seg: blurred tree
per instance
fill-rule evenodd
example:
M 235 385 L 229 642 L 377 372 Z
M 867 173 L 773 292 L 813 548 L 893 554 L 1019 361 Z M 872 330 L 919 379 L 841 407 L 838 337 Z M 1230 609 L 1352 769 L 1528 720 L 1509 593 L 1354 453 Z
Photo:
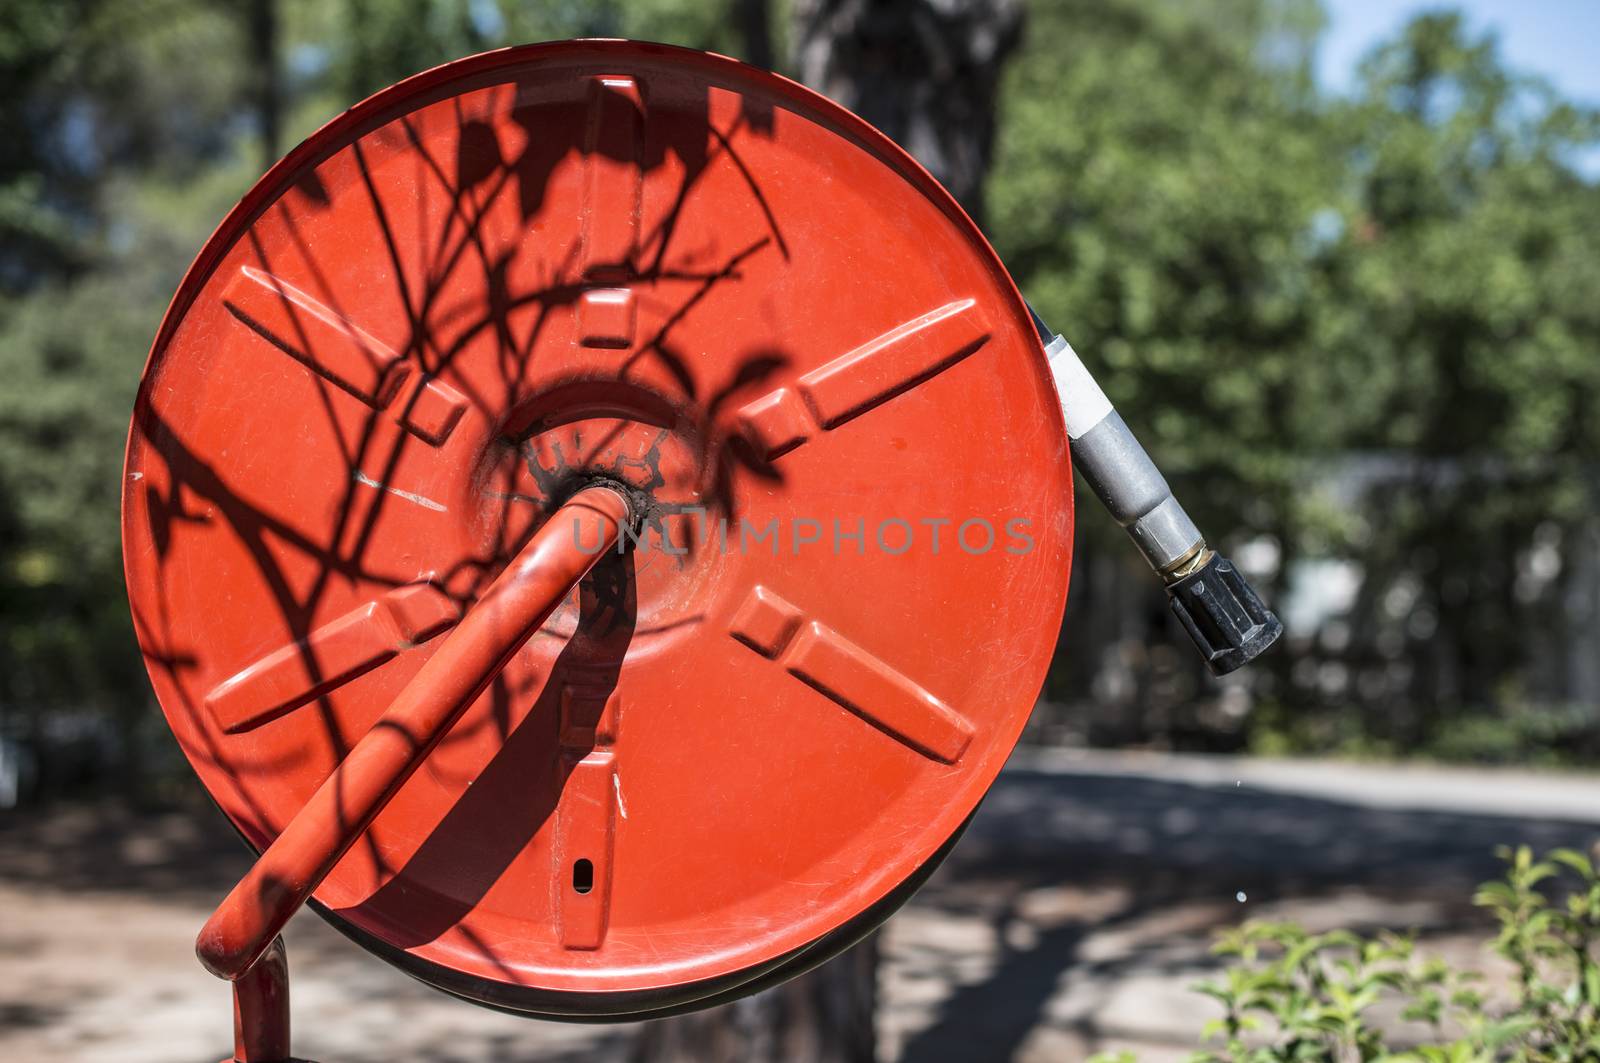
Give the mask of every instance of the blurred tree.
M 1362 732 L 1398 750 L 1435 743 L 1466 711 L 1516 713 L 1528 702 L 1586 700 L 1592 738 L 1597 690 L 1596 512 L 1600 507 L 1600 299 L 1600 192 L 1573 167 L 1600 139 L 1597 115 L 1565 103 L 1545 84 L 1506 71 L 1492 36 L 1469 37 L 1458 15 L 1421 16 L 1364 63 L 1360 98 L 1333 111 L 1349 190 L 1332 250 L 1331 289 L 1321 333 L 1328 360 L 1342 367 L 1334 398 L 1352 409 L 1345 445 L 1362 453 L 1363 509 L 1339 548 L 1360 558 L 1367 574 L 1348 622 L 1349 643 L 1323 648 L 1343 668 L 1301 687 L 1307 700 L 1362 705 Z
M 7 6 L 0 34 L 0 132 L 8 146 L 0 156 L 0 422 L 0 726 L 28 732 L 95 729 L 95 720 L 113 720 L 127 767 L 137 774 L 142 735 L 156 730 L 122 595 L 116 519 L 121 448 L 139 369 L 164 303 L 209 225 L 243 185 L 219 166 L 230 150 L 228 123 L 244 94 L 234 57 L 242 44 L 241 25 L 208 3 L 173 0 L 113 4 L 89 0 L 55 3 L 21 0 Z M 185 212 L 164 213 L 182 185 Z
M 876 1058 L 876 1031 L 878 950 L 875 934 L 824 965 L 783 984 L 712 1010 L 647 1023 L 640 1029 L 630 1056 L 637 1063 L 872 1063 Z
M 1324 376 L 1340 369 L 1323 356 L 1317 316 L 1329 296 L 1318 220 L 1341 204 L 1343 173 L 1311 82 L 1310 59 L 1320 24 L 1319 8 L 1308 0 L 1222 0 L 1204 5 L 1173 5 L 1151 0 L 1056 0 L 1031 6 L 1025 47 L 1006 75 L 1001 101 L 1002 125 L 989 195 L 990 236 L 1035 307 L 1073 342 L 1210 536 L 1228 547 L 1267 534 L 1288 553 L 1298 539 L 1296 502 L 1304 458 L 1338 448 L 1346 412 L 1326 405 Z M 1216 690 L 1176 631 L 1159 588 L 1099 506 L 1080 506 L 1073 590 L 1060 653 L 1046 692 L 1073 712 L 1059 723 L 1099 741 L 1241 742 L 1237 718 L 1218 714 Z M 1257 678 L 1284 659 L 1279 654 L 1251 670 Z
M 1592 639 L 1600 598 L 1595 509 L 1596 188 L 1573 165 L 1595 141 L 1595 117 L 1505 69 L 1491 38 L 1469 40 L 1455 15 L 1424 16 L 1368 61 L 1359 99 L 1330 100 L 1315 93 L 1308 66 L 1320 13 L 1300 0 L 1220 0 L 1202 9 L 1135 0 L 1035 4 L 1026 49 L 1006 79 L 999 156 L 990 191 L 992 237 L 1044 316 L 1068 333 L 1206 527 L 1226 544 L 1264 543 L 1281 579 L 1303 557 L 1359 560 L 1357 601 L 1256 670 L 1269 724 L 1302 749 L 1349 743 L 1400 751 L 1428 746 L 1463 709 L 1502 713 L 1526 699 L 1595 698 L 1600 680 Z M 1129 598 L 1131 556 L 1107 521 L 1087 506 L 1081 516 L 1078 573 L 1052 696 L 1093 708 L 1088 730 L 1105 738 L 1237 745 L 1246 735 L 1239 709 L 1164 637 L 1161 602 Z M 1582 581 L 1558 580 L 1563 565 Z
M 246 10 L 251 72 L 254 83 L 254 95 L 263 170 L 275 162 L 279 155 L 282 114 L 282 96 L 279 48 L 280 23 L 277 0 L 249 0 Z
M 800 80 L 862 116 L 912 153 L 982 224 L 982 189 L 990 166 L 996 123 L 996 103 L 1001 67 L 1019 42 L 1022 22 L 1021 0 L 793 0 L 794 65 Z
M 334 77 L 346 103 L 353 103 L 415 73 L 447 61 L 491 47 L 504 29 L 507 5 L 489 5 L 475 18 L 472 5 L 452 0 L 342 0 L 343 23 L 333 40 L 337 48 Z M 599 34 L 612 24 L 607 14 L 615 5 L 602 3 L 588 6 L 595 11 L 592 24 Z
M 229 118 L 240 100 L 244 65 L 230 60 L 239 52 L 239 26 L 224 13 L 198 0 L 10 0 L 0 12 L 0 135 L 7 148 L 0 156 L 0 293 L 13 293 L 73 276 L 100 262 L 111 234 L 108 202 L 117 178 L 133 171 L 154 170 L 170 181 L 217 156 L 230 140 Z

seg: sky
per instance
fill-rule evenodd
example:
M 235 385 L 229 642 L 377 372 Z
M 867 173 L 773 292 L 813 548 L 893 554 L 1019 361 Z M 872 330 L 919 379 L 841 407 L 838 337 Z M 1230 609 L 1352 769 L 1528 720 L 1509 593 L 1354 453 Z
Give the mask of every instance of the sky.
M 1390 36 L 1414 14 L 1431 9 L 1455 8 L 1465 12 L 1470 30 L 1495 29 L 1499 36 L 1503 55 L 1512 67 L 1544 77 L 1569 98 L 1592 105 L 1600 105 L 1600 0 L 1348 0 L 1322 0 L 1330 18 L 1318 59 L 1319 80 L 1328 88 L 1340 92 L 1352 86 L 1357 63 L 1373 45 Z

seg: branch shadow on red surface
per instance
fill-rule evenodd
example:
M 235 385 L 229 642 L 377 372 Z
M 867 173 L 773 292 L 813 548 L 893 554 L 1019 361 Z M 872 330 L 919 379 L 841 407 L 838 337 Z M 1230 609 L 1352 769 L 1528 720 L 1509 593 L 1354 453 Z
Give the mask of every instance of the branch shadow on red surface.
M 486 225 L 500 196 L 514 194 L 524 221 L 537 218 L 554 172 L 598 150 L 571 121 L 515 99 L 517 85 L 506 84 L 498 101 L 527 133 L 526 148 L 507 158 L 492 125 L 456 106 L 456 158 L 441 159 L 408 115 L 395 120 L 423 184 L 449 201 L 443 219 L 413 254 L 401 246 L 394 220 L 399 198 L 377 175 L 362 140 L 348 148 L 360 180 L 338 194 L 359 197 L 386 255 L 395 301 L 406 317 L 406 337 L 394 352 L 424 379 L 447 379 L 492 424 L 525 400 L 530 370 L 539 360 L 562 356 L 543 343 L 555 314 L 568 312 L 595 281 L 581 272 L 578 246 L 548 247 L 524 238 L 497 247 Z M 167 713 L 187 716 L 202 745 L 190 757 L 259 784 L 323 754 L 313 741 L 294 753 L 262 757 L 213 733 L 191 683 L 204 661 L 204 646 L 182 636 L 167 589 L 187 576 L 180 560 L 183 526 L 220 522 L 243 549 L 273 607 L 261 623 L 280 629 L 314 689 L 329 686 L 330 670 L 311 637 L 352 583 L 379 593 L 414 581 L 412 573 L 384 566 L 370 555 L 394 496 L 365 488 L 363 479 L 386 485 L 417 440 L 405 432 L 382 432 L 384 419 L 409 415 L 411 406 L 352 414 L 355 405 L 337 382 L 309 370 L 318 399 L 296 428 L 330 437 L 350 470 L 330 511 L 288 512 L 261 500 L 220 455 L 201 453 L 172 412 L 143 389 L 135 413 L 135 432 L 167 468 L 165 491 L 147 484 L 149 528 L 160 572 L 156 601 L 134 604 L 148 667 L 170 678 Z M 658 330 L 617 363 L 616 379 L 638 387 L 637 368 L 653 361 L 679 388 L 661 399 L 688 427 L 712 505 L 732 511 L 738 476 L 781 481 L 779 472 L 742 445 L 726 411 L 766 385 L 793 359 L 780 348 L 749 351 L 725 380 L 704 379 L 679 339 L 693 312 L 713 290 L 738 283 L 751 256 L 790 253 L 777 219 L 750 168 L 738 157 L 737 138 L 771 131 L 770 116 L 747 108 L 728 129 L 714 129 L 704 100 L 679 107 L 667 135 L 647 138 L 638 166 L 646 175 L 677 159 L 681 174 L 671 207 L 640 239 L 625 266 L 623 284 L 646 288 L 666 279 L 690 284 Z M 393 915 L 407 941 L 431 941 L 469 911 L 550 816 L 560 791 L 504 804 L 531 763 L 558 756 L 553 702 L 570 654 L 592 654 L 603 615 L 615 626 L 600 644 L 625 647 L 635 619 L 629 557 L 598 570 L 582 595 L 580 629 L 515 729 L 512 699 L 529 696 L 496 681 L 487 695 L 491 711 L 448 735 L 445 742 L 470 740 L 482 726 L 494 726 L 505 745 L 404 869 L 395 867 L 367 833 L 360 844 L 390 885 L 372 899 L 384 911 L 401 891 L 395 882 L 454 859 L 458 895 L 427 909 L 401 903 Z M 332 209 L 334 195 L 313 170 L 305 170 L 267 210 L 291 236 L 287 251 L 274 253 L 249 234 L 253 264 L 267 275 L 290 277 L 349 327 L 355 325 L 345 277 L 314 233 L 317 214 Z M 766 222 L 763 230 L 710 267 L 678 260 L 679 221 L 699 182 L 719 160 L 737 169 Z M 464 612 L 561 500 L 551 496 L 531 514 L 508 501 L 495 516 L 485 549 L 459 557 L 434 579 Z M 338 760 L 351 748 L 331 687 L 297 710 L 320 719 L 320 741 Z M 492 341 L 499 378 L 492 389 L 474 389 L 454 370 L 460 358 Z M 290 341 L 314 364 L 317 352 L 306 310 L 280 289 L 277 306 L 295 326 Z M 266 844 L 277 825 L 244 786 L 237 789 L 249 821 L 237 824 L 254 845 Z M 467 820 L 481 838 L 485 822 L 497 825 L 488 848 L 465 857 L 450 844 Z M 473 305 L 450 302 L 465 276 L 475 276 L 487 298 Z M 374 374 L 391 369 L 366 350 Z M 543 278 L 517 287 L 516 276 Z

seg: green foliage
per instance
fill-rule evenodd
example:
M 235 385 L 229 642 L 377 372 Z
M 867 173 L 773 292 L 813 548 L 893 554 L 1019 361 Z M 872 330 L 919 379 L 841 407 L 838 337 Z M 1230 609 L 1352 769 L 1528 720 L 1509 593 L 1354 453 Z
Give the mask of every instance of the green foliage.
M 244 90 L 246 65 L 238 61 L 244 38 L 239 19 L 224 6 L 180 0 L 8 0 L 0 19 L 0 207 L 0 294 L 24 292 L 102 265 L 112 236 L 109 199 L 120 177 L 143 172 L 176 182 L 223 151 Z
M 1458 709 L 1495 716 L 1513 689 L 1538 702 L 1576 697 L 1537 655 L 1571 636 L 1560 578 L 1529 578 L 1527 558 L 1542 543 L 1568 564 L 1592 545 L 1600 459 L 1600 300 L 1600 192 L 1573 169 L 1573 158 L 1597 144 L 1600 120 L 1504 65 L 1492 36 L 1472 36 L 1454 12 L 1424 14 L 1370 56 L 1352 98 L 1328 98 L 1313 90 L 1308 64 L 1321 23 L 1315 5 L 1286 0 L 1175 5 L 1149 0 L 1055 0 L 1032 7 L 1025 50 L 1009 71 L 988 209 L 994 242 L 1045 319 L 1067 333 L 1210 535 L 1225 544 L 1260 535 L 1280 548 L 1280 573 L 1301 558 L 1355 558 L 1363 568 L 1360 592 L 1335 639 L 1293 646 L 1256 667 L 1279 670 L 1266 694 L 1297 718 L 1349 716 L 1333 725 L 1402 752 L 1437 742 Z M 1094 660 L 1078 657 L 1054 686 L 1059 697 L 1087 696 Z M 1119 529 L 1086 506 L 1090 548 L 1121 549 Z
M 1426 1024 L 1435 1037 L 1442 1035 L 1445 1020 L 1482 1005 L 1472 977 L 1456 974 L 1439 960 L 1419 961 L 1411 938 L 1387 933 L 1368 938 L 1345 930 L 1313 935 L 1295 924 L 1253 922 L 1225 933 L 1213 951 L 1235 961 L 1222 978 L 1199 985 L 1196 990 L 1220 1002 L 1225 1016 L 1208 1024 L 1201 1036 L 1221 1046 L 1195 1055 L 1192 1063 L 1277 1063 L 1283 1061 L 1399 1060 L 1407 1057 L 1390 1052 L 1369 1014 L 1388 996 L 1403 1001 L 1403 1018 Z M 1479 1040 L 1500 1036 L 1485 1025 Z
M 1600 940 L 1600 874 L 1589 856 L 1561 848 L 1536 861 L 1528 847 L 1500 850 L 1507 865 L 1504 877 L 1481 886 L 1473 902 L 1494 914 L 1500 929 L 1490 946 L 1515 969 L 1508 993 L 1491 992 L 1479 972 L 1456 970 L 1438 958 L 1421 959 L 1411 937 L 1387 933 L 1366 936 L 1347 931 L 1314 934 L 1293 923 L 1248 922 L 1221 935 L 1213 951 L 1230 962 L 1220 977 L 1194 987 L 1220 1004 L 1224 1015 L 1206 1026 L 1200 1037 L 1215 1046 L 1192 1055 L 1191 1063 L 1588 1063 L 1600 1059 L 1600 971 L 1594 951 Z M 1134 1063 L 1130 1053 L 1098 1056 L 1092 1063 Z M 1560 877 L 1569 889 L 1558 903 L 1545 892 Z M 1386 1024 L 1372 1018 L 1380 1010 L 1391 1017 Z
M 0 592 L 6 624 L 0 647 L 0 700 L 21 708 L 88 703 L 132 712 L 146 702 L 137 692 L 144 686 L 129 638 L 116 531 L 121 455 L 143 347 L 153 331 L 161 297 L 151 291 L 134 300 L 106 277 L 94 276 L 55 294 L 52 300 L 28 300 L 0 325 L 6 385 L 0 392 Z
M 1514 1015 L 1521 1027 L 1516 1040 L 1521 1059 L 1549 1063 L 1600 1059 L 1600 966 L 1596 965 L 1595 946 L 1600 940 L 1600 875 L 1590 857 L 1570 849 L 1557 849 L 1538 862 L 1526 846 L 1500 853 L 1509 862 L 1505 880 L 1484 884 L 1473 901 L 1494 913 L 1501 926 L 1493 948 L 1516 968 Z M 1553 904 L 1540 885 L 1564 873 L 1578 880 L 1563 904 Z
M 1363 722 L 1403 747 L 1432 741 L 1455 708 L 1494 709 L 1520 688 L 1538 689 L 1541 672 L 1529 665 L 1538 646 L 1563 637 L 1561 580 L 1529 580 L 1521 564 L 1541 537 L 1570 548 L 1588 525 L 1595 507 L 1600 438 L 1589 412 L 1600 397 L 1600 317 L 1591 295 L 1600 281 L 1600 195 L 1569 168 L 1572 153 L 1596 141 L 1596 117 L 1562 103 L 1543 85 L 1504 70 L 1489 39 L 1469 39 L 1455 15 L 1420 17 L 1366 63 L 1364 95 L 1330 116 L 1340 136 L 1354 144 L 1344 236 L 1337 243 L 1325 330 L 1328 355 L 1349 377 L 1328 395 L 1335 407 L 1357 400 L 1368 414 L 1348 425 L 1345 446 L 1382 456 L 1386 470 L 1351 542 L 1367 572 L 1353 627 L 1365 636 L 1373 678 L 1399 657 L 1415 662 L 1412 680 L 1372 700 Z
M 581 37 L 623 37 L 664 42 L 736 54 L 739 49 L 725 5 L 692 0 L 494 0 L 478 3 L 444 0 L 345 0 L 342 4 L 295 0 L 280 5 L 290 38 L 299 47 L 312 49 L 319 70 L 314 84 L 302 85 L 301 90 L 323 91 L 342 107 L 422 70 L 470 54 L 511 44 Z
M 1321 755 L 1363 760 L 1419 759 L 1446 763 L 1531 766 L 1572 769 L 1600 764 L 1600 715 L 1594 706 L 1581 704 L 1528 704 L 1517 698 L 1505 697 L 1493 713 L 1473 708 L 1440 713 L 1448 722 L 1422 741 L 1402 742 L 1374 732 L 1360 712 L 1349 710 L 1309 714 L 1273 700 L 1258 706 L 1249 720 L 1248 747 L 1251 753 L 1264 756 L 1293 756 L 1315 751 Z
M 1321 254 L 1311 238 L 1316 213 L 1338 202 L 1342 175 L 1329 161 L 1326 124 L 1306 84 L 1316 8 L 1248 2 L 1180 5 L 1120 0 L 1039 4 L 1030 13 L 1026 48 L 1008 75 L 998 155 L 989 188 L 991 237 L 1042 315 L 1070 336 L 1171 478 L 1206 484 L 1184 495 L 1204 526 L 1263 526 L 1282 517 L 1241 502 L 1283 492 L 1295 477 L 1297 457 L 1337 438 L 1338 424 L 1302 416 L 1307 402 L 1321 391 L 1327 360 L 1318 356 L 1316 311 L 1328 297 Z M 1261 53 L 1269 39 L 1283 41 L 1282 62 L 1264 63 Z

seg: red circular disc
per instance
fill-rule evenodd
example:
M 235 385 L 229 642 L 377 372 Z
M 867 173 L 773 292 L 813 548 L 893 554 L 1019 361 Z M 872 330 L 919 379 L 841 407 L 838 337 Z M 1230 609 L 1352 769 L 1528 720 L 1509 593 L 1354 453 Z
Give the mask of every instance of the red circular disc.
M 547 1013 L 624 1013 L 739 984 L 854 924 L 912 883 L 971 814 L 1012 748 L 1035 698 L 1056 640 L 1070 565 L 1071 481 L 1064 428 L 1030 317 L 997 257 L 952 200 L 899 148 L 849 113 L 791 82 L 724 58 L 651 45 L 591 40 L 486 53 L 416 76 L 343 114 L 273 168 L 217 230 L 175 296 L 144 373 L 128 445 L 123 516 L 127 581 L 139 638 L 167 720 L 205 787 L 253 847 L 266 846 L 374 721 L 526 537 L 570 491 L 597 477 L 628 483 L 648 520 L 640 544 L 602 565 L 471 708 L 315 894 L 316 903 L 365 945 L 444 987 L 489 1003 Z

